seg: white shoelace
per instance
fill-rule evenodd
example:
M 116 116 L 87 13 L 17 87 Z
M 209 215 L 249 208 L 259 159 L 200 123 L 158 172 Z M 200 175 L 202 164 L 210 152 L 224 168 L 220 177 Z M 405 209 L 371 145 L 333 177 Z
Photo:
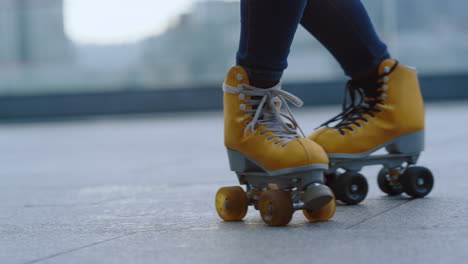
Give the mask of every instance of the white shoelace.
M 248 123 L 244 131 L 245 136 L 249 133 L 255 133 L 256 128 L 263 125 L 268 128 L 259 133 L 263 134 L 270 131 L 275 133 L 266 138 L 269 140 L 277 136 L 279 138 L 273 142 L 276 144 L 283 142 L 281 146 L 283 147 L 288 143 L 293 140 L 300 137 L 306 137 L 293 116 L 287 102 L 288 101 L 300 108 L 304 103 L 297 97 L 281 89 L 281 83 L 275 86 L 267 89 L 258 88 L 247 84 L 240 84 L 237 88 L 223 84 L 223 91 L 233 94 L 239 94 L 239 98 L 246 103 L 240 105 L 241 110 L 247 113 L 243 117 L 253 116 L 252 121 Z M 286 109 L 286 113 L 281 113 L 282 105 Z M 245 96 L 251 96 L 250 100 L 245 98 Z M 287 119 L 290 123 L 285 122 L 283 118 Z M 252 106 L 252 109 L 247 109 L 247 106 Z M 301 135 L 298 135 L 297 131 L 300 131 Z

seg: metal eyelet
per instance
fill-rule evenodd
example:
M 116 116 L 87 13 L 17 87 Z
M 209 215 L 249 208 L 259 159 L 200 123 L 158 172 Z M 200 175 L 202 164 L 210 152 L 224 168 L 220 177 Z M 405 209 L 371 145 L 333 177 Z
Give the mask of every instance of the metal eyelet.
M 382 89 L 384 90 L 382 91 L 386 91 L 390 88 L 389 87 L 388 85 L 383 85 Z
M 384 68 L 384 72 L 387 73 L 391 72 L 390 71 L 390 67 L 389 66 L 385 66 Z
M 385 83 L 389 82 L 390 78 L 388 76 L 384 76 L 383 79 Z
M 238 99 L 239 97 L 239 100 L 245 101 L 245 94 L 239 94 Z

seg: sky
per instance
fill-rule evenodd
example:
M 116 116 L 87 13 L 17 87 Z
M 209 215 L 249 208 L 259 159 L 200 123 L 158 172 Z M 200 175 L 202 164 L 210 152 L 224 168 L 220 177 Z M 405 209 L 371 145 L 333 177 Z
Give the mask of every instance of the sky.
M 65 24 L 65 29 L 69 37 L 76 42 L 87 44 L 116 44 L 134 42 L 149 36 L 163 32 L 171 21 L 172 21 L 181 13 L 188 10 L 193 3 L 202 0 L 64 0 Z

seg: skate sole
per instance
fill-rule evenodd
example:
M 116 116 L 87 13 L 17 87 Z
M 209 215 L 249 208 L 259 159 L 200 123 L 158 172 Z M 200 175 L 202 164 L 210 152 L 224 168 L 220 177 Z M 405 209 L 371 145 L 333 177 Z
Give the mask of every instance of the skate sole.
M 266 176 L 274 177 L 291 175 L 305 173 L 303 172 L 318 171 L 322 171 L 328 169 L 328 164 L 314 164 L 292 168 L 285 169 L 273 171 L 268 170 L 263 166 L 254 160 L 243 154 L 237 151 L 227 148 L 230 166 L 231 170 L 237 173 L 241 173 L 245 175 Z
M 269 183 L 279 184 L 280 188 L 288 186 L 296 186 L 300 188 L 306 187 L 309 184 L 317 182 L 320 183 L 324 182 L 323 172 L 328 169 L 328 164 L 314 164 L 292 168 L 274 171 L 270 171 L 265 168 L 256 161 L 237 151 L 228 148 L 227 151 L 231 170 L 236 173 L 241 184 L 250 184 L 260 188 L 266 187 Z
M 419 153 L 424 150 L 424 130 L 412 133 L 398 137 L 367 152 L 358 154 L 328 154 L 330 159 L 360 159 L 365 158 L 369 156 L 373 153 L 385 147 L 390 154 L 410 154 Z

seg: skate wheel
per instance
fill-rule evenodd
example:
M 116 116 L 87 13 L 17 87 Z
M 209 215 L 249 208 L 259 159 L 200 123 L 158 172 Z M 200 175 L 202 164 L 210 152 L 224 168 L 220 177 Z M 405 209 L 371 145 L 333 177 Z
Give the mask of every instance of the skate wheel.
M 318 209 L 312 210 L 303 209 L 303 213 L 306 218 L 311 222 L 319 222 L 326 221 L 332 218 L 334 215 L 336 208 L 336 200 L 333 198 L 328 204 L 323 207 Z
M 404 192 L 411 196 L 416 198 L 420 198 L 425 196 L 430 193 L 433 187 L 434 181 L 433 176 L 430 170 L 424 167 L 414 166 L 415 167 L 410 167 L 406 169 L 404 173 L 400 177 L 400 182 L 402 185 Z
M 387 179 L 388 169 L 384 168 L 382 168 L 379 173 L 377 179 L 378 185 L 381 190 L 385 193 L 391 196 L 400 195 L 403 191 L 401 187 L 397 187 L 390 184 Z
M 261 196 L 258 202 L 258 205 L 261 216 L 265 223 L 270 226 L 283 226 L 287 225 L 290 221 L 294 212 L 292 201 L 289 193 L 283 190 L 266 190 Z
M 220 218 L 226 221 L 238 221 L 242 220 L 245 216 L 247 212 L 248 208 L 248 198 L 244 190 L 239 186 L 233 186 L 229 187 L 224 187 L 220 188 L 216 194 L 215 202 L 216 210 Z
M 337 176 L 337 173 L 331 173 L 329 174 L 325 174 L 325 183 L 331 190 L 335 192 L 334 188 L 335 188 Z
M 367 194 L 368 190 L 368 184 L 366 179 L 361 173 L 350 171 L 348 171 L 338 176 L 336 180 L 334 187 L 335 194 L 337 199 L 345 203 L 350 205 L 354 205 L 359 203 L 364 200 Z

